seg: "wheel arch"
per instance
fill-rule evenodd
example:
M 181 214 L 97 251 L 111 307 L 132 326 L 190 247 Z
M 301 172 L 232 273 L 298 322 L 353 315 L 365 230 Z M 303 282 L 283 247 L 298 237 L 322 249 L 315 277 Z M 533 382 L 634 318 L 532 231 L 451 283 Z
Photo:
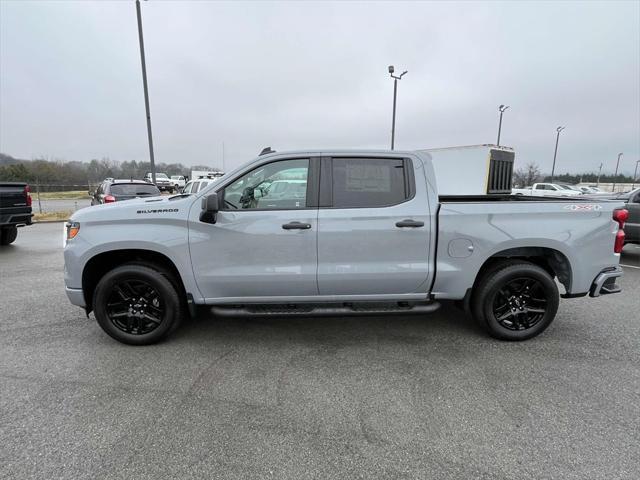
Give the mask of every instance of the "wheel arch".
M 549 273 L 553 277 L 557 277 L 567 292 L 571 292 L 573 274 L 571 264 L 567 256 L 563 253 L 556 249 L 548 247 L 514 247 L 496 252 L 486 259 L 477 273 L 473 288 L 474 290 L 478 281 L 490 270 L 500 265 L 512 260 L 521 260 L 529 262 L 539 266 Z
M 119 249 L 99 253 L 86 262 L 82 272 L 82 288 L 85 300 L 87 314 L 93 310 L 93 297 L 96 286 L 102 277 L 109 271 L 117 267 L 127 263 L 137 263 L 158 269 L 167 275 L 176 288 L 179 295 L 186 300 L 186 290 L 180 274 L 175 264 L 170 258 L 163 254 L 153 250 L 137 249 Z

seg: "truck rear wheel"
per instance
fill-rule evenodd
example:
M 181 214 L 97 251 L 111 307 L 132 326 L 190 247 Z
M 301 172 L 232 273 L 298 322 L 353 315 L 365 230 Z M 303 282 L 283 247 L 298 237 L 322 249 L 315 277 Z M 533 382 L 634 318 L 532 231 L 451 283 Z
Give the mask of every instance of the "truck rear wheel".
M 16 240 L 17 236 L 17 232 L 18 230 L 16 226 L 5 228 L 0 229 L 0 245 L 8 245 L 12 243 Z
M 557 286 L 550 274 L 542 268 L 529 262 L 517 261 L 503 264 L 499 267 L 488 271 L 478 282 L 472 298 L 471 308 L 474 316 L 492 337 L 504 340 L 517 341 L 529 339 L 543 332 L 551 323 L 555 317 L 559 303 L 559 294 Z
M 150 267 L 137 264 L 125 264 L 106 273 L 96 287 L 93 299 L 93 308 L 98 323 L 107 334 L 120 342 L 132 345 L 146 345 L 156 343 L 169 333 L 179 323 L 181 315 L 181 304 L 178 292 L 164 272 Z

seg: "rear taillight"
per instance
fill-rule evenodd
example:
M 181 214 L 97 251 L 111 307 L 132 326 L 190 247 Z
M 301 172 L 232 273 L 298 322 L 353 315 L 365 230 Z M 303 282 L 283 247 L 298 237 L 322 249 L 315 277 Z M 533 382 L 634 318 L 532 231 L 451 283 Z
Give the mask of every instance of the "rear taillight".
M 625 238 L 624 225 L 628 218 L 628 211 L 625 209 L 617 209 L 613 211 L 612 219 L 618 223 L 619 229 L 616 234 L 614 245 L 614 253 L 621 253 L 624 246 Z
M 24 189 L 24 192 L 26 196 L 26 200 L 27 206 L 32 206 L 32 199 L 30 195 L 30 188 L 27 184 Z
M 115 197 L 111 195 L 106 195 L 104 198 L 104 203 L 111 203 L 116 201 Z
M 613 211 L 613 219 L 620 224 L 620 228 L 624 228 L 624 224 L 628 219 L 628 210 L 624 209 L 617 209 Z

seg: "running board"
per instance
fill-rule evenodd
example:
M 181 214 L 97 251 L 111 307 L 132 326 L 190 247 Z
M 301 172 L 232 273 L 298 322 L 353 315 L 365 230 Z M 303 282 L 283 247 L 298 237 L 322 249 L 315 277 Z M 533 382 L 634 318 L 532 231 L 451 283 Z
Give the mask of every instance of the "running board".
M 302 316 L 334 316 L 341 315 L 352 316 L 365 315 L 372 316 L 406 314 L 424 314 L 433 312 L 439 309 L 440 303 L 436 302 L 426 303 L 391 302 L 362 302 L 360 303 L 320 304 L 273 304 L 217 306 L 211 307 L 211 311 L 214 315 L 226 317 L 237 317 L 258 316 L 263 317 Z

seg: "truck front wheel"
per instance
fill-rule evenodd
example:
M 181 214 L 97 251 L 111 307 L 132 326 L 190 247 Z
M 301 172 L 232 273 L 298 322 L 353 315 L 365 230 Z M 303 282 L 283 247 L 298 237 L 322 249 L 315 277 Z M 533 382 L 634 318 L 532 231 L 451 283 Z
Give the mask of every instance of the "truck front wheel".
M 473 315 L 488 332 L 493 337 L 504 340 L 517 341 L 529 339 L 543 332 L 555 318 L 559 303 L 559 294 L 557 286 L 550 274 L 542 268 L 529 262 L 512 261 L 490 270 L 479 279 L 472 298 L 471 306 Z
M 8 245 L 12 243 L 16 240 L 17 236 L 17 226 L 5 228 L 0 229 L 0 245 Z
M 147 345 L 159 341 L 178 325 L 181 314 L 181 304 L 178 292 L 164 272 L 139 264 L 125 264 L 106 273 L 96 287 L 93 299 L 93 308 L 98 323 L 107 334 L 120 342 L 133 345 Z

